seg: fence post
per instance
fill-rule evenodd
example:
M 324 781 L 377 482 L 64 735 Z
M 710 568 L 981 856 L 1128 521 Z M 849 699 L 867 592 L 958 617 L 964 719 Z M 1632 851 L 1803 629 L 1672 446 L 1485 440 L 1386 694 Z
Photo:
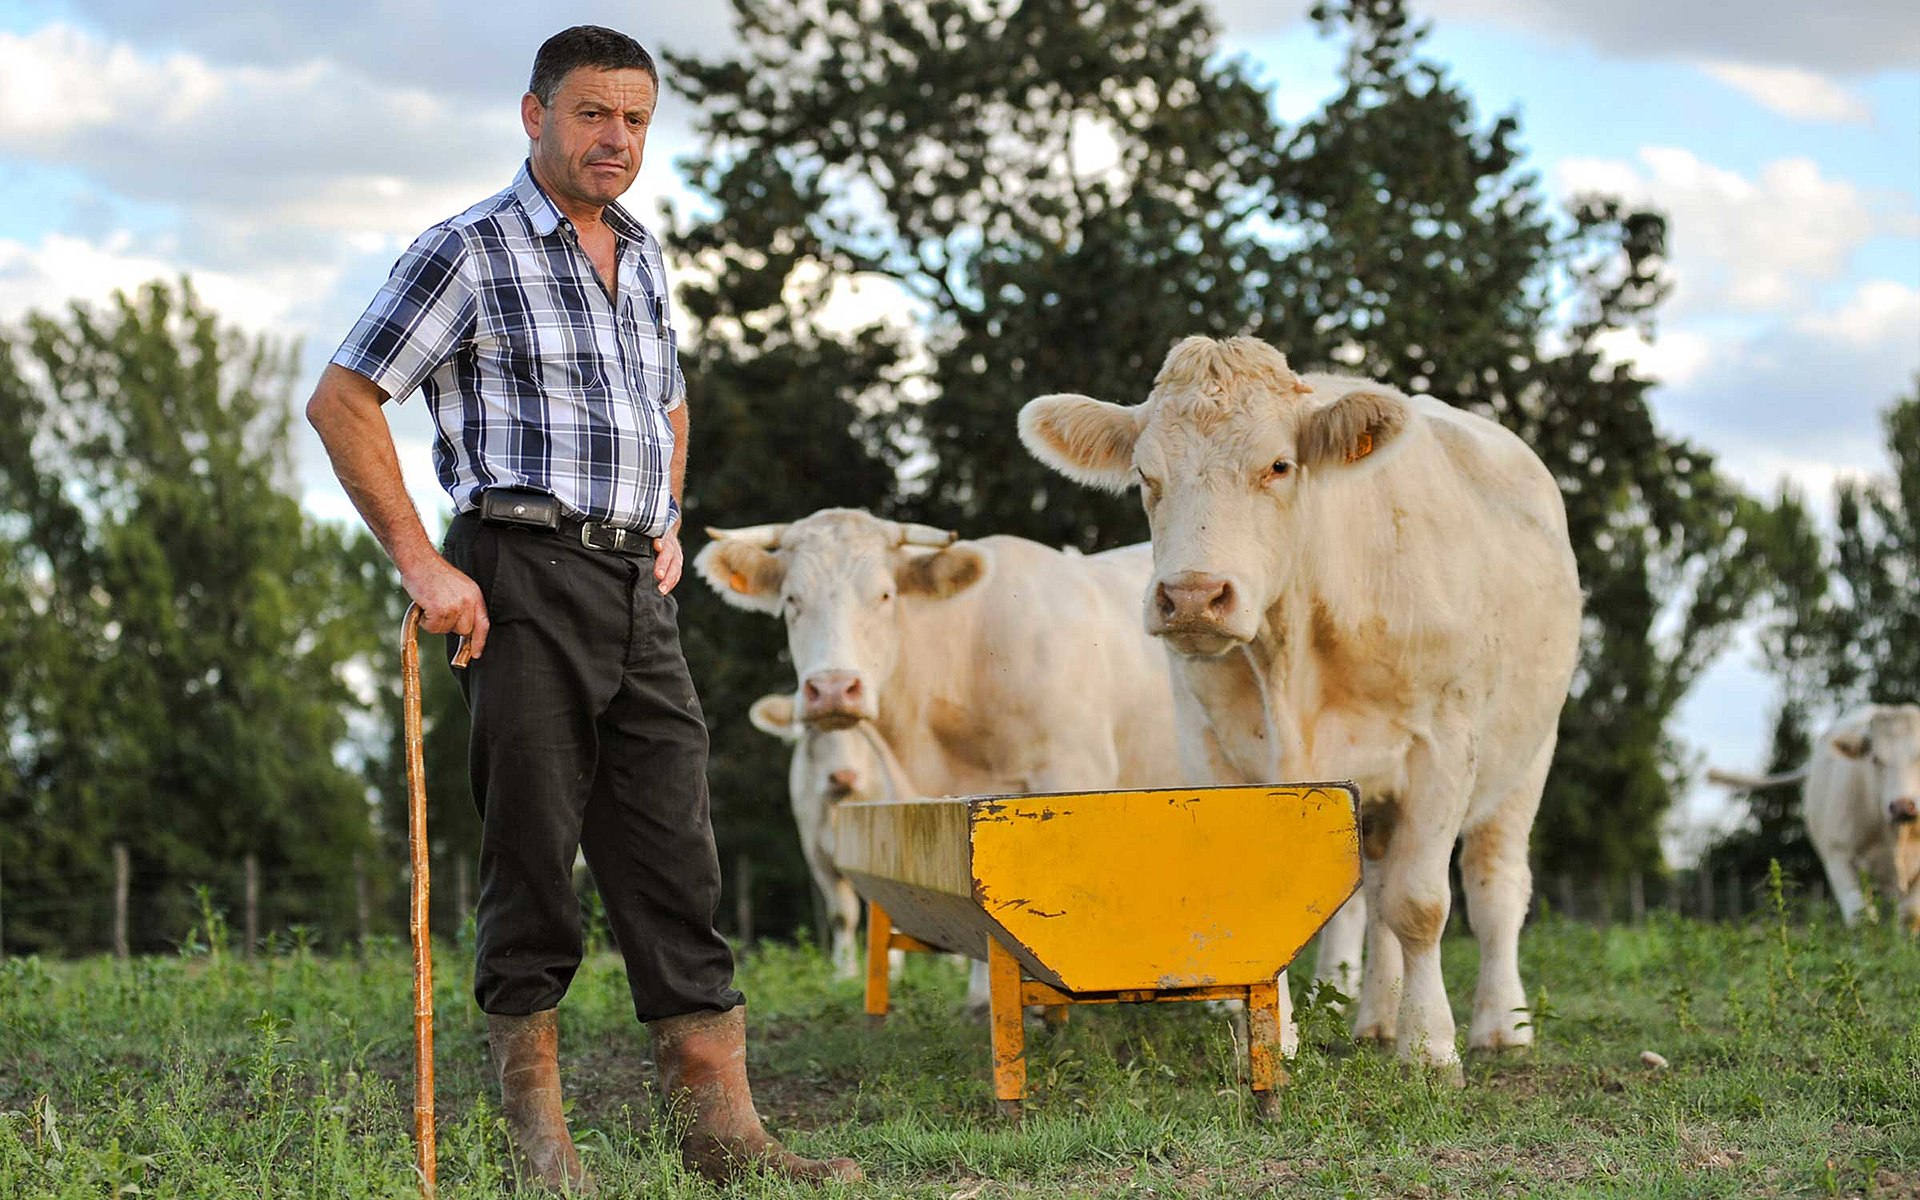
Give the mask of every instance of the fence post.
M 1713 876 L 1709 863 L 1703 857 L 1696 869 L 1696 880 L 1698 885 L 1699 917 L 1702 921 L 1710 921 L 1714 919 L 1715 900 Z
M 368 881 L 364 859 L 361 855 L 355 854 L 353 861 L 354 882 L 356 899 L 357 939 L 359 948 L 363 954 L 370 939 L 370 903 Z
M 4 930 L 4 911 L 3 904 L 0 904 L 0 959 L 4 959 L 5 955 Z M 4 893 L 4 880 L 3 873 L 0 873 L 0 898 Z
M 113 954 L 117 959 L 126 960 L 130 955 L 128 912 L 130 893 L 130 857 L 126 844 L 117 842 L 111 847 L 115 874 L 113 932 Z
M 1572 919 L 1576 916 L 1575 900 L 1573 883 L 1570 875 L 1563 873 L 1557 876 L 1557 888 L 1560 912 L 1563 918 Z
M 1646 908 L 1643 873 L 1637 869 L 1630 874 L 1628 882 L 1628 896 L 1630 920 L 1634 926 L 1645 924 Z
M 259 876 L 257 855 L 249 852 L 244 859 L 244 871 L 245 939 L 244 956 L 249 959 L 253 958 L 259 939 Z
M 472 911 L 472 900 L 470 874 L 471 866 L 467 855 L 463 853 L 457 856 L 455 862 L 455 895 L 456 911 L 453 926 L 457 930 L 463 927 L 465 919 Z
M 1737 870 L 1729 870 L 1726 881 L 1727 895 L 1726 909 L 1729 920 L 1739 920 L 1743 914 L 1745 898 L 1741 880 Z
M 753 869 L 751 857 L 743 853 L 737 857 L 735 877 L 735 912 L 738 937 L 743 945 L 753 942 L 753 908 L 752 895 Z

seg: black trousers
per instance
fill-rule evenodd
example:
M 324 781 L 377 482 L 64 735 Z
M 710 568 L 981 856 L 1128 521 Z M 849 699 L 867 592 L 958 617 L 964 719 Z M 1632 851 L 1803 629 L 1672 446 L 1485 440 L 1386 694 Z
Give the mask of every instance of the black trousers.
M 639 1020 L 738 1006 L 731 951 L 713 924 L 721 883 L 706 786 L 707 730 L 679 641 L 676 600 L 658 592 L 651 553 L 601 552 L 558 534 L 485 525 L 460 513 L 447 531 L 446 557 L 481 586 L 491 623 L 482 658 L 456 673 L 471 715 L 470 772 L 482 823 L 474 996 L 485 1013 L 520 1015 L 555 1007 L 565 993 L 582 957 L 582 913 L 571 881 L 576 853 L 583 849 L 624 961 Z

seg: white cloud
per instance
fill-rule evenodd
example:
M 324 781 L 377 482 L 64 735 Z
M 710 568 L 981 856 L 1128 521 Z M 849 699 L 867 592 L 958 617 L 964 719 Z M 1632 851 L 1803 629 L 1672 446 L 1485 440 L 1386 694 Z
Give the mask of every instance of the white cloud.
M 1819 166 L 1806 158 L 1777 159 L 1752 177 L 1711 164 L 1684 147 L 1648 146 L 1638 153 L 1638 165 L 1617 160 L 1567 159 L 1558 166 L 1557 183 L 1563 193 L 1601 191 L 1655 207 L 1670 216 L 1669 263 L 1676 286 L 1672 312 L 1689 314 L 1706 311 L 1777 312 L 1806 301 L 1810 286 L 1842 278 L 1860 245 L 1877 235 L 1906 232 L 1916 208 L 1912 196 L 1891 200 L 1822 174 Z
M 1701 333 L 1684 331 L 1667 332 L 1651 342 L 1637 330 L 1617 328 L 1595 338 L 1597 347 L 1608 360 L 1636 364 L 1640 374 L 1670 386 L 1684 386 L 1695 380 L 1713 361 L 1715 349 L 1712 339 Z
M 98 242 L 52 233 L 34 245 L 0 239 L 0 322 L 15 322 L 29 310 L 62 311 L 73 299 L 101 305 L 117 291 L 129 291 L 150 280 L 173 280 L 183 271 L 174 256 L 136 247 L 131 236 L 123 232 Z M 203 300 L 223 318 L 252 332 L 286 334 L 289 325 L 300 323 L 308 297 L 331 289 L 339 279 L 339 271 L 284 264 L 245 274 L 199 270 L 192 274 L 193 286 Z
M 1858 347 L 1905 344 L 1909 349 L 1920 353 L 1920 290 L 1887 280 L 1877 280 L 1866 283 L 1846 305 L 1832 312 L 1813 311 L 1796 321 L 1796 328 L 1805 333 Z
M 1794 67 L 1770 67 L 1728 62 L 1711 62 L 1702 65 L 1709 75 L 1772 111 L 1798 120 L 1863 123 L 1871 119 L 1871 109 L 1856 93 L 1821 75 Z
M 1911 68 L 1920 58 L 1920 7 L 1907 0 L 1844 0 L 1814 5 L 1801 0 L 1748 0 L 1732 8 L 1721 0 L 1515 0 L 1426 0 L 1419 12 L 1446 22 L 1475 21 L 1516 29 L 1550 39 L 1585 44 L 1612 58 L 1705 60 L 1795 67 L 1822 74 L 1848 76 Z

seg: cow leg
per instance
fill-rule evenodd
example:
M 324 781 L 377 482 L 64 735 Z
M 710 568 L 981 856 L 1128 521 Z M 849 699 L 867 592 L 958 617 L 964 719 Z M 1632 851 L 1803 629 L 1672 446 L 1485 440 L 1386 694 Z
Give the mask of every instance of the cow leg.
M 987 962 L 980 960 L 970 960 L 968 985 L 964 1006 L 967 1015 L 976 1018 L 985 1017 L 991 1008 L 991 994 L 990 979 Z
M 1815 848 L 1827 876 L 1829 887 L 1840 909 L 1844 923 L 1850 927 L 1856 924 L 1867 905 L 1866 897 L 1861 889 L 1851 854 L 1846 850 L 1816 843 Z
M 1518 941 L 1532 889 L 1527 843 L 1553 753 L 1551 741 L 1528 770 L 1523 783 L 1463 833 L 1460 863 L 1470 923 L 1479 945 L 1481 957 L 1468 1048 L 1484 1050 L 1529 1046 L 1534 1042 L 1534 1031 L 1518 966 Z
M 1405 962 L 1405 977 L 1396 1046 L 1402 1062 L 1417 1062 L 1439 1069 L 1456 1084 L 1463 1080 L 1455 1037 L 1456 1029 L 1442 978 L 1440 943 L 1451 905 L 1450 860 L 1471 786 L 1472 736 L 1463 728 L 1416 740 L 1408 761 L 1408 789 L 1400 802 L 1397 823 L 1379 864 L 1384 877 L 1380 891 L 1384 919 L 1399 940 Z
M 1363 892 L 1361 897 L 1365 922 L 1363 972 L 1353 1033 L 1357 1040 L 1387 1043 L 1395 1041 L 1403 988 L 1403 956 L 1400 941 L 1386 921 L 1382 895 L 1385 876 L 1380 864 L 1370 859 L 1363 863 Z
M 849 979 L 858 976 L 858 941 L 857 934 L 862 906 L 857 893 L 845 878 L 836 876 L 829 898 L 829 916 L 831 928 L 831 958 L 835 978 Z
M 1368 907 L 1364 892 L 1352 896 L 1321 929 L 1315 963 L 1313 983 L 1330 985 L 1350 1001 L 1359 997 L 1362 951 L 1368 924 Z

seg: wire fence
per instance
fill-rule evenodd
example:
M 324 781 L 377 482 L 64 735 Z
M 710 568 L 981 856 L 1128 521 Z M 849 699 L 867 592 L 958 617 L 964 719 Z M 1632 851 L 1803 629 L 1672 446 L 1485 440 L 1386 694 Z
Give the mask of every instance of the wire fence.
M 204 946 L 217 938 L 248 956 L 264 947 L 293 943 L 347 950 L 403 936 L 407 928 L 407 881 L 404 869 L 360 860 L 348 876 L 279 868 L 267 875 L 254 855 L 211 879 L 193 880 L 168 871 L 136 868 L 125 844 L 114 846 L 111 872 L 85 871 L 65 873 L 0 869 L 0 953 L 131 954 Z M 1660 912 L 1706 921 L 1738 921 L 1771 907 L 1770 880 L 1734 870 L 1691 869 L 1583 880 L 1567 874 L 1536 876 L 1530 918 L 1545 914 L 1593 925 L 1637 924 Z M 456 936 L 472 918 L 475 874 L 465 856 L 448 855 L 432 866 L 434 887 L 430 925 L 441 936 Z M 728 875 L 730 933 L 741 943 L 753 942 L 757 926 L 777 930 L 807 927 L 813 914 L 755 912 L 756 870 L 751 856 L 738 855 Z M 589 940 L 606 938 L 604 909 L 584 870 L 578 880 Z M 1785 897 L 1798 914 L 1825 904 L 1825 887 L 1816 879 L 1803 886 L 1788 882 Z M 1457 877 L 1449 931 L 1466 932 L 1466 908 Z

